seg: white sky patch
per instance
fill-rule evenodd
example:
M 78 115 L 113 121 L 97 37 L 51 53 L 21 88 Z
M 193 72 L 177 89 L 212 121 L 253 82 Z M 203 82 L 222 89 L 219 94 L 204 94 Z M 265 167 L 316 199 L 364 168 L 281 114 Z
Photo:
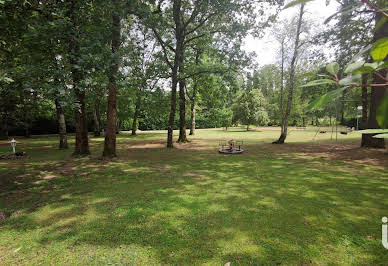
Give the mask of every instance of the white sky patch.
M 268 28 L 263 38 L 259 39 L 252 36 L 248 36 L 245 40 L 243 48 L 248 52 L 256 52 L 255 62 L 261 66 L 268 64 L 277 63 L 277 55 L 276 55 L 278 47 L 279 47 L 277 43 L 271 35 L 271 34 Z M 305 9 L 306 11 L 305 18 L 309 20 L 314 20 L 315 24 L 321 26 L 321 28 L 316 30 L 322 30 L 327 26 L 324 23 L 325 19 L 336 12 L 338 5 L 335 1 L 330 1 L 330 5 L 326 6 L 326 0 L 315 0 L 307 3 Z M 299 12 L 299 5 L 281 11 L 279 15 L 279 19 L 285 18 L 290 19 L 294 16 Z M 330 54 L 330 47 L 323 47 L 324 51 Z

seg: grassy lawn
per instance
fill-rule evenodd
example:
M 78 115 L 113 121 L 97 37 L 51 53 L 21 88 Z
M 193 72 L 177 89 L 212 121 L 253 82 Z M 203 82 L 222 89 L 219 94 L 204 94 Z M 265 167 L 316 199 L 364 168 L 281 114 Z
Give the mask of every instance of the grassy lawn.
M 287 145 L 269 144 L 279 136 L 279 131 L 265 128 L 246 132 L 242 129 L 234 128 L 227 132 L 221 129 L 199 130 L 190 143 L 178 145 L 172 150 L 164 149 L 166 132 L 144 132 L 135 137 L 123 133 L 118 136 L 118 159 L 106 161 L 100 159 L 104 138 L 91 138 L 91 157 L 71 158 L 72 147 L 66 151 L 57 150 L 57 138 L 53 136 L 41 138 L 20 139 L 17 147 L 27 152 L 30 158 L 0 162 L 0 209 L 5 217 L 0 218 L 0 264 L 80 264 L 97 264 L 196 265 L 200 264 L 223 265 L 229 261 L 233 265 L 299 265 L 303 264 L 334 265 L 382 265 L 388 262 L 388 252 L 381 244 L 381 218 L 388 215 L 388 157 L 384 150 L 358 149 L 360 136 L 355 134 L 339 135 L 337 143 L 330 140 L 330 133 L 318 134 L 314 142 L 315 131 L 291 131 Z M 222 155 L 217 152 L 219 139 L 244 140 L 246 151 L 243 155 Z M 0 154 L 10 151 L 9 143 L 1 141 Z

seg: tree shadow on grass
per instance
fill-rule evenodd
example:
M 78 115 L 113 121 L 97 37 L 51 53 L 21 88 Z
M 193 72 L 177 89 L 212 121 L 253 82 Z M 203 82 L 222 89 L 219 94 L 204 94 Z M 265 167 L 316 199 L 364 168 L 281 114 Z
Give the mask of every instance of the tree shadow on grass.
M 19 230 L 21 235 L 34 230 L 44 230 L 34 241 L 46 249 L 61 243 L 76 247 L 85 245 L 89 247 L 98 246 L 110 251 L 126 247 L 138 247 L 150 251 L 145 255 L 152 257 L 153 262 L 164 264 L 224 264 L 228 262 L 241 265 L 274 264 L 278 262 L 289 264 L 300 264 L 312 261 L 322 264 L 380 264 L 388 260 L 388 255 L 379 243 L 380 219 L 387 207 L 383 197 L 388 194 L 387 175 L 376 169 L 361 173 L 357 176 L 344 172 L 334 163 L 327 169 L 312 161 L 290 158 L 286 160 L 278 154 L 261 152 L 252 148 L 252 154 L 238 157 L 213 155 L 209 152 L 156 150 L 156 154 L 150 157 L 144 150 L 132 150 L 132 156 L 100 165 L 93 159 L 79 161 L 79 168 L 84 172 L 90 172 L 86 180 L 78 179 L 74 182 L 60 178 L 47 180 L 46 186 L 54 186 L 59 189 L 51 192 L 58 200 L 36 209 L 33 213 L 12 217 L 2 225 L 3 230 Z M 64 251 L 60 256 L 68 256 L 70 252 Z M 86 188 L 93 191 L 82 194 Z M 142 169 L 142 171 L 126 171 L 132 169 Z M 373 176 L 380 174 L 380 179 Z

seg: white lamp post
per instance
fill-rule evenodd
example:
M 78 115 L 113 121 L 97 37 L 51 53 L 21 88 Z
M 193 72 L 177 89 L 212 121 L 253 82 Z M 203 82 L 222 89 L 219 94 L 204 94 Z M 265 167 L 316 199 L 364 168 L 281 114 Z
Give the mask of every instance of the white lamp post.
M 14 138 L 10 141 L 13 151 L 13 153 L 16 153 L 15 146 L 16 148 L 16 142 Z

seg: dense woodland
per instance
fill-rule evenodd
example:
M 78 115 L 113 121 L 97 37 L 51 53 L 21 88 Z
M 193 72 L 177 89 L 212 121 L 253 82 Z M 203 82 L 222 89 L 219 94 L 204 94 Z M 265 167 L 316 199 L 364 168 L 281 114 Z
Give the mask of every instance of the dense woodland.
M 284 143 L 288 126 L 318 126 L 339 124 L 355 128 L 357 115 L 361 117 L 361 128 L 379 128 L 384 125 L 378 122 L 378 109 L 386 91 L 386 55 L 366 72 L 367 64 L 374 60 L 364 48 L 388 36 L 386 13 L 387 1 L 336 0 L 340 11 L 329 18 L 325 27 L 306 17 L 309 7 L 308 1 L 298 1 L 288 7 L 297 10 L 295 17 L 289 20 L 278 15 L 285 3 L 281 0 L 245 1 L 169 0 L 165 1 L 79 0 L 59 1 L 55 0 L 31 1 L 1 0 L 0 5 L 0 134 L 3 139 L 11 135 L 22 135 L 59 133 L 59 148 L 67 148 L 67 133 L 76 133 L 75 155 L 89 154 L 88 131 L 94 132 L 94 136 L 105 134 L 104 156 L 116 156 L 116 135 L 121 131 L 131 131 L 134 136 L 137 130 L 168 130 L 167 147 L 174 147 L 173 129 L 179 129 L 178 142 L 187 142 L 186 129 L 194 136 L 196 128 L 229 127 L 233 125 L 258 126 L 282 126 L 278 143 Z M 267 31 L 272 32 L 278 52 L 275 64 L 257 66 L 253 56 L 242 49 L 244 38 L 249 35 L 262 36 Z M 364 135 L 363 146 L 384 147 L 384 140 Z M 356 56 L 365 61 L 351 72 L 349 66 Z M 311 108 L 311 103 L 320 98 L 325 103 L 316 108 Z M 359 80 L 346 83 L 349 73 L 359 76 Z M 326 82 L 316 82 L 329 73 L 335 77 Z M 331 47 L 334 54 L 325 53 L 323 47 Z M 329 92 L 338 97 L 319 98 Z M 337 86 L 342 83 L 348 89 L 338 91 Z M 335 60 L 338 64 L 325 66 Z M 357 106 L 364 106 L 361 113 Z

